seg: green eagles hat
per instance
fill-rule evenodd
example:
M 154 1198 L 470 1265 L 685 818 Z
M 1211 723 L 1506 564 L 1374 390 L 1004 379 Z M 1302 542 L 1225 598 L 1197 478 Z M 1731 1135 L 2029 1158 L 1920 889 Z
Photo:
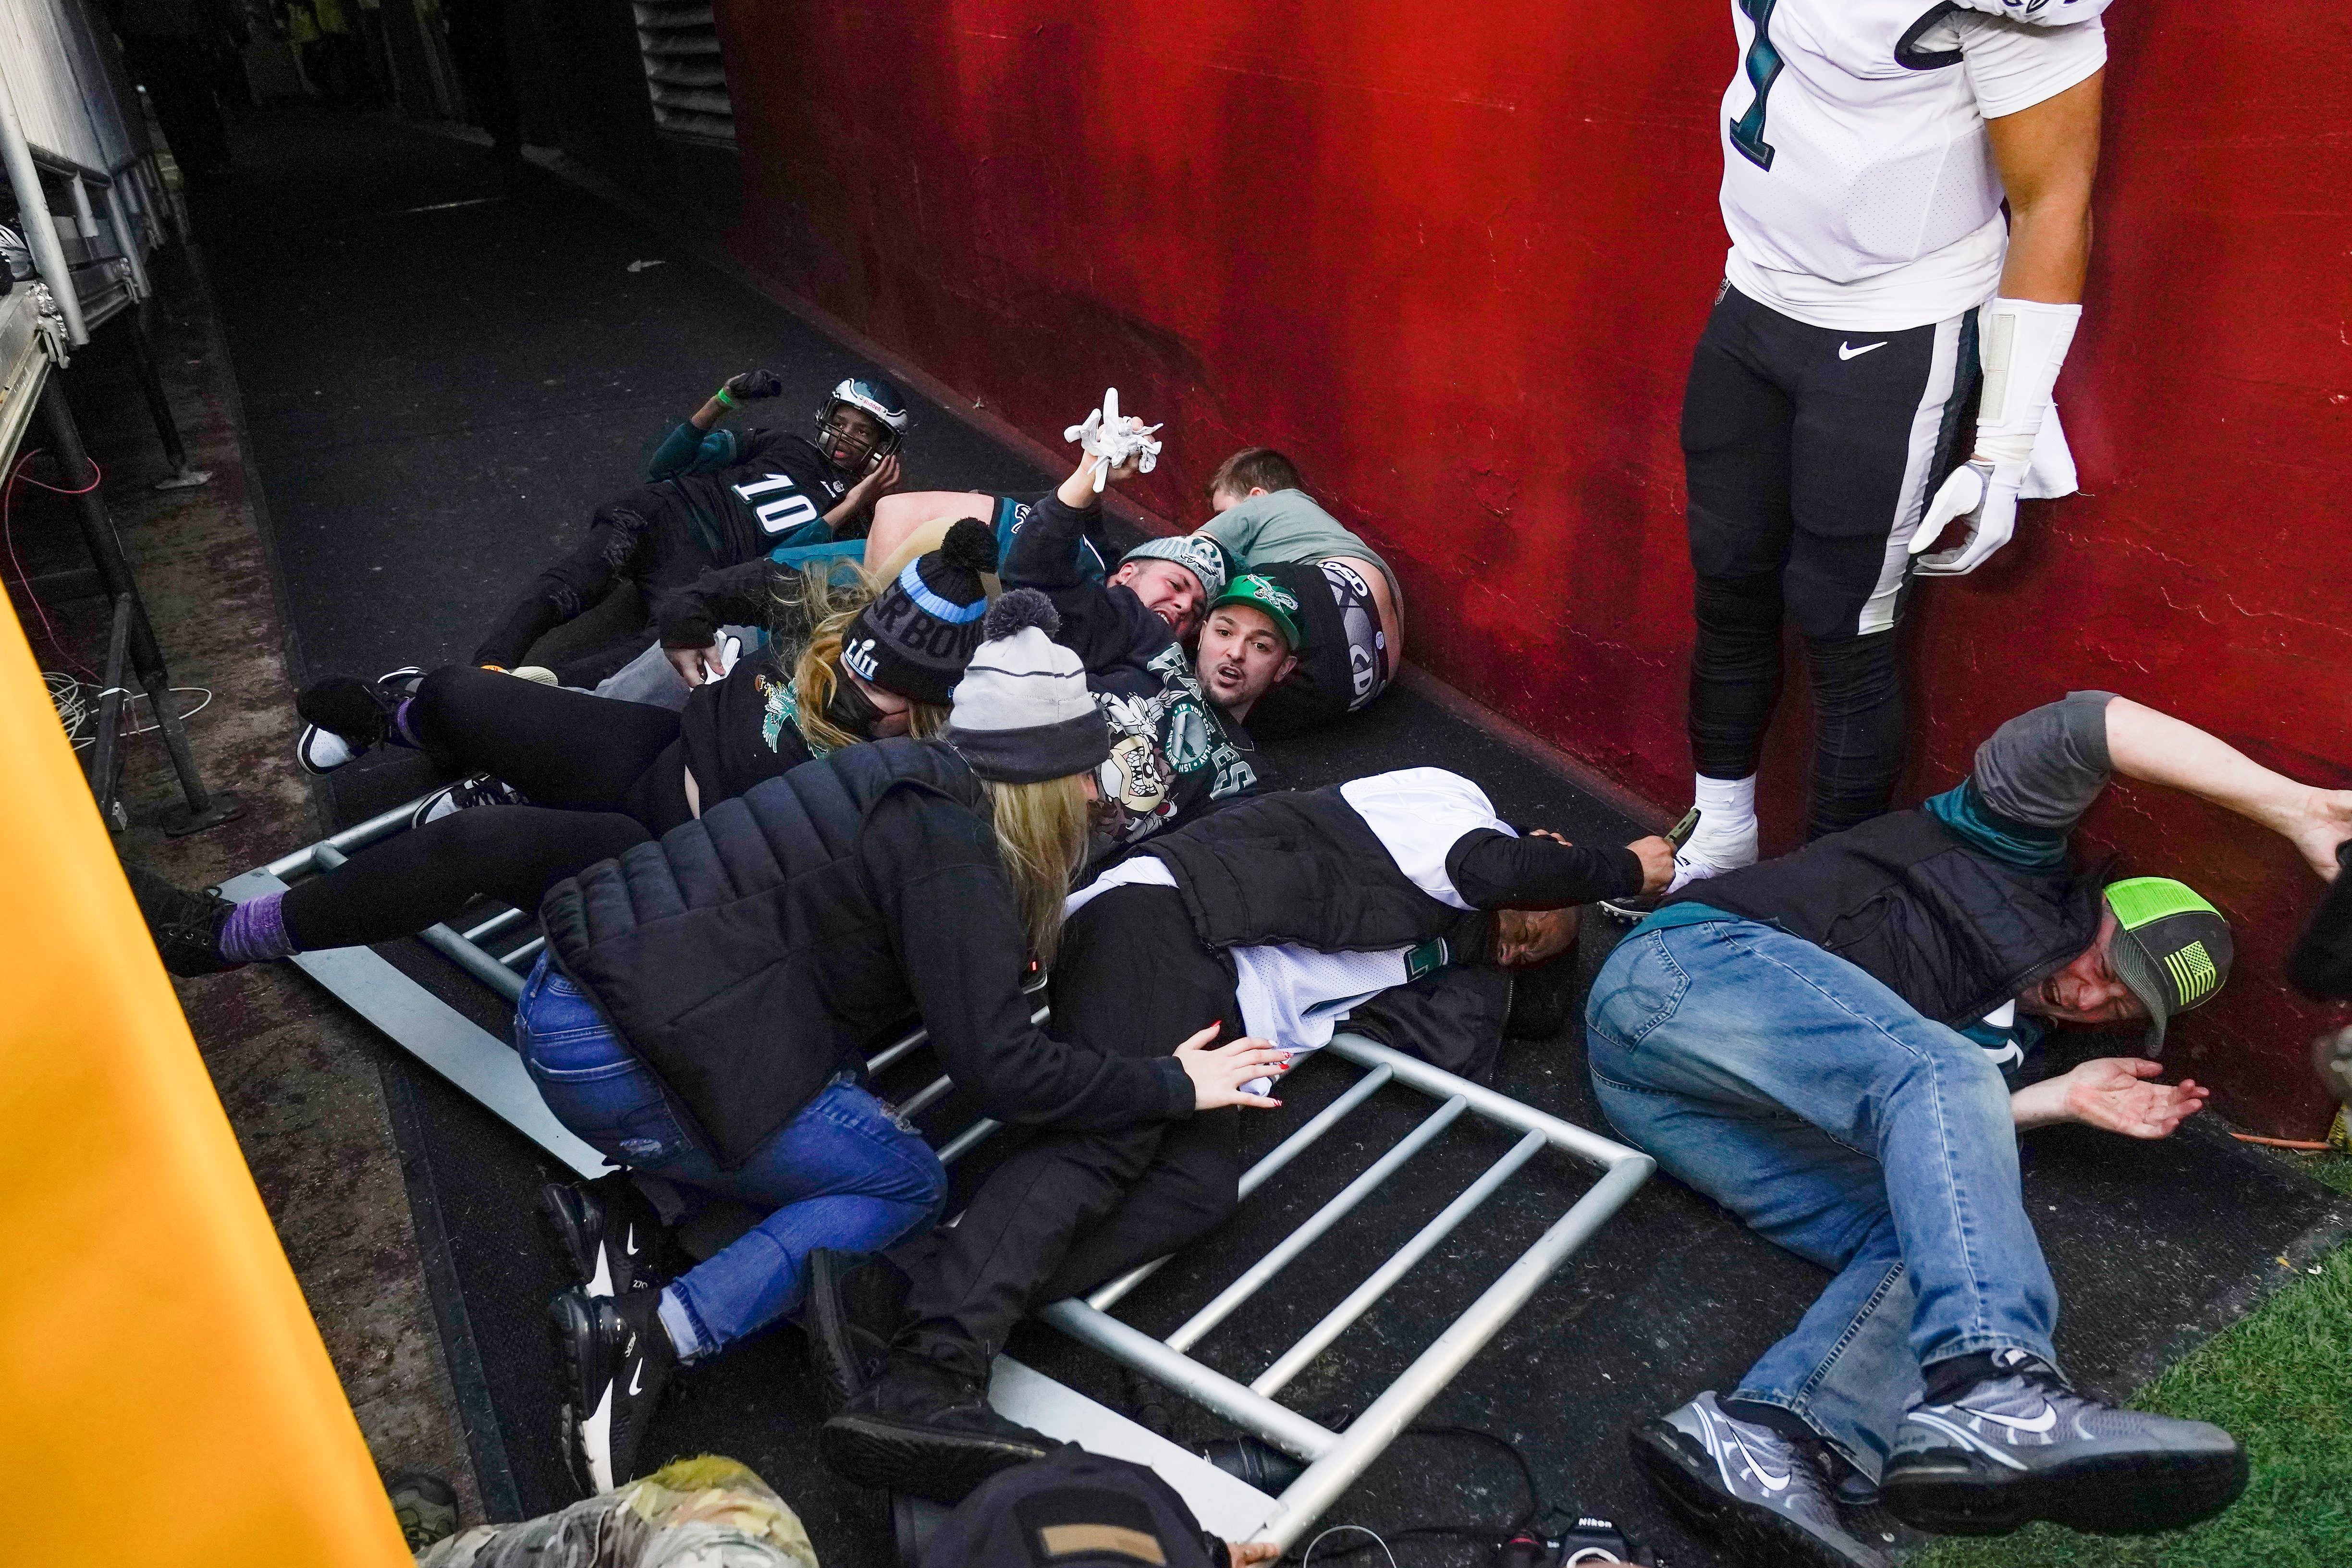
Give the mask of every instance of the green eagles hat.
M 1263 574 L 1251 574 L 1238 577 L 1211 601 L 1210 610 L 1230 604 L 1244 605 L 1255 609 L 1272 620 L 1294 654 L 1306 640 L 1297 618 L 1300 606 L 1296 595 Z
M 2159 1055 L 2169 1017 L 2203 1003 L 2222 988 L 2233 959 L 2233 942 L 2229 925 L 2212 905 L 2183 883 L 2168 878 L 2129 879 L 2106 887 L 2104 897 L 2121 926 L 2109 952 L 2115 974 L 2146 1006 L 2151 1021 L 2141 1048 L 2150 1059 Z

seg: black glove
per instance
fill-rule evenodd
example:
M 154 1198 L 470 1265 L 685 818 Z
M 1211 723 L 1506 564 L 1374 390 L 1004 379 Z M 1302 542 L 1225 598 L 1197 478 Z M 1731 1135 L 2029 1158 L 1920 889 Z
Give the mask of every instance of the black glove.
M 782 378 L 775 373 L 763 369 L 746 372 L 730 378 L 721 388 L 738 403 L 767 399 L 780 395 L 782 390 Z
M 2315 999 L 2327 1001 L 2352 1000 L 2352 840 L 2337 847 L 2339 870 L 2287 961 L 2287 975 L 2297 987 Z

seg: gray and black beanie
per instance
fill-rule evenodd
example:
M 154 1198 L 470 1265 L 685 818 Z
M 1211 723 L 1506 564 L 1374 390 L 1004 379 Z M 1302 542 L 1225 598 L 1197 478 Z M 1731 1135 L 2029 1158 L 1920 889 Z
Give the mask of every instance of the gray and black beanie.
M 997 550 L 993 530 L 977 519 L 963 519 L 951 525 L 940 548 L 912 561 L 863 608 L 844 636 L 842 664 L 873 685 L 909 699 L 945 706 L 982 637 L 982 622 L 989 607 L 981 575 L 996 570 Z
M 1087 685 L 1084 667 L 1076 652 L 1052 640 L 1060 618 L 1050 599 L 1036 589 L 1020 588 L 1006 593 L 987 611 L 982 639 L 954 694 L 950 720 L 935 737 L 951 746 L 982 779 L 1008 784 L 1036 783 L 1093 771 L 1110 755 L 1111 733 Z
M 1188 569 L 1202 584 L 1203 602 L 1224 591 L 1230 574 L 1226 559 L 1220 546 L 1206 535 L 1195 533 L 1150 538 L 1129 551 L 1121 558 L 1119 565 L 1141 560 L 1167 560 Z

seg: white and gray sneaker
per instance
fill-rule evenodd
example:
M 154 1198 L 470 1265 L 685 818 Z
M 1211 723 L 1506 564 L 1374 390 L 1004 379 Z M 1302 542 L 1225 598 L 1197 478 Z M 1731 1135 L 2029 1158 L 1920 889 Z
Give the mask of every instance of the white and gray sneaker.
M 2106 1533 L 2146 1533 L 2179 1529 L 2213 1516 L 2237 1499 L 2249 1480 L 2248 1457 L 2231 1435 L 2216 1426 L 2120 1408 L 2078 1394 L 2050 1364 L 2023 1352 L 2005 1350 L 1996 1357 L 1996 1372 L 1944 1400 L 1916 1404 L 1905 1415 L 1882 1484 L 1886 1507 L 1907 1525 L 1937 1534 L 2002 1534 L 2034 1520 L 2047 1520 L 2076 1530 Z
M 1628 899 L 1601 900 L 1599 906 L 1605 916 L 1619 924 L 1631 925 L 1654 910 L 1665 897 L 1679 891 L 1691 883 L 1753 865 L 1759 858 L 1759 841 L 1753 826 L 1738 837 L 1698 835 L 1675 853 L 1674 876 L 1663 893 Z
M 411 828 L 416 828 L 463 810 L 487 805 L 528 804 L 527 797 L 509 784 L 488 775 L 477 775 L 443 787 L 418 803 L 411 816 Z
M 1773 1429 L 1728 1415 L 1711 1391 L 1631 1433 L 1632 1452 L 1675 1514 L 1695 1529 L 1724 1543 L 1742 1568 L 1885 1568 L 1887 1558 L 1846 1531 L 1819 1458 Z

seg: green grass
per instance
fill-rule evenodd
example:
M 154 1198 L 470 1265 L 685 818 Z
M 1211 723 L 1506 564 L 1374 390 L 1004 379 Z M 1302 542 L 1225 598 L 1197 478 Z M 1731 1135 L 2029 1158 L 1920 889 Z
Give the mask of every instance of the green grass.
M 1940 1541 L 1915 1561 L 1918 1568 L 2352 1568 L 2352 1246 L 2347 1244 L 2269 1298 L 2259 1309 L 2183 1360 L 2134 1396 L 2136 1407 L 2221 1424 L 2247 1445 L 2253 1473 L 2247 1492 L 2225 1514 L 2198 1529 L 2157 1537 L 2115 1538 L 2084 1535 L 2041 1524 L 2003 1539 Z M 2352 1192 L 2352 1157 L 2298 1158 L 2298 1168 L 2340 1191 Z

